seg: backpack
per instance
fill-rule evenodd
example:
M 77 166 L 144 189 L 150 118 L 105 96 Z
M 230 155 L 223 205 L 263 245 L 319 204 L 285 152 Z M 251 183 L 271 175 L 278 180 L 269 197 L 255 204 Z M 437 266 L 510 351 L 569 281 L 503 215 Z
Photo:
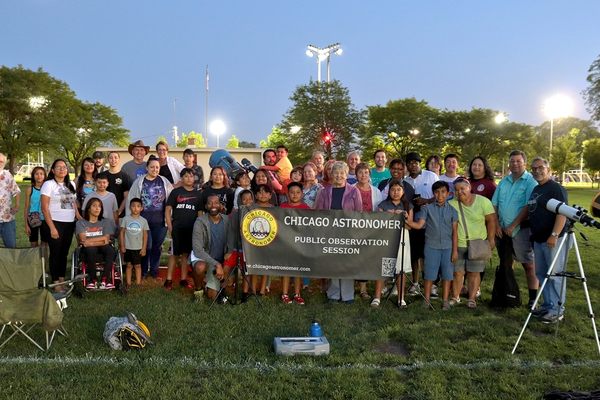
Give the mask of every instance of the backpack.
M 492 307 L 505 308 L 512 308 L 519 307 L 521 303 L 520 293 L 518 284 L 516 281 L 512 267 L 503 266 L 499 264 L 496 268 L 495 278 L 492 293 L 492 298 L 490 304 Z

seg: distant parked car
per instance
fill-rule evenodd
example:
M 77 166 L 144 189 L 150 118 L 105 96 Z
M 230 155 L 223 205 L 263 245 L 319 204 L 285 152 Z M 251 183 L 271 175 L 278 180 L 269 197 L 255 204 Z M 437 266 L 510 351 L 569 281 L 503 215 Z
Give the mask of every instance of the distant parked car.
M 42 163 L 27 163 L 29 164 L 22 165 L 19 169 L 15 175 L 15 180 L 18 181 L 27 181 L 31 180 L 31 173 L 34 168 L 40 166 L 46 168 Z

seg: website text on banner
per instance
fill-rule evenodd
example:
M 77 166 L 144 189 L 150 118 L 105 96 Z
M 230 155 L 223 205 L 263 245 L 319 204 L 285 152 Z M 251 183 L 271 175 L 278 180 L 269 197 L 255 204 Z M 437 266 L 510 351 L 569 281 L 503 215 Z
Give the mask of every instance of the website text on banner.
M 283 276 L 298 276 L 328 278 L 348 278 L 374 280 L 392 276 L 395 269 L 399 272 L 401 263 L 397 262 L 397 257 L 402 253 L 399 249 L 400 238 L 402 230 L 402 217 L 396 214 L 384 213 L 365 213 L 334 210 L 327 211 L 282 209 L 245 208 L 241 210 L 241 229 L 243 248 L 249 274 Z M 404 249 L 406 270 L 410 265 L 410 252 L 408 246 Z M 408 244 L 408 234 L 404 234 L 404 240 Z

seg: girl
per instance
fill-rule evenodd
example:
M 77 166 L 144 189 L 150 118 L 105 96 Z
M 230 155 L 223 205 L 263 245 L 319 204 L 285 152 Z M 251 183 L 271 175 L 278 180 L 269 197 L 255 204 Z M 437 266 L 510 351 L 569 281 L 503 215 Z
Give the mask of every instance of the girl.
M 80 214 L 86 196 L 90 193 L 95 190 L 95 180 L 97 173 L 95 164 L 93 158 L 88 157 L 83 160 L 81 167 L 80 173 L 76 180 L 77 207 Z
M 46 170 L 42 167 L 38 166 L 33 169 L 31 175 L 31 186 L 26 189 L 24 213 L 25 221 L 25 230 L 30 242 L 31 247 L 38 247 L 40 243 L 38 243 L 38 237 L 41 238 L 41 246 L 47 246 L 48 239 L 41 227 L 44 219 L 41 207 L 40 189 L 46 179 Z
M 251 184 L 253 192 L 256 192 L 258 185 L 267 185 L 270 189 L 272 193 L 271 200 L 271 204 L 275 206 L 278 205 L 277 199 L 276 192 L 282 190 L 282 186 L 276 179 L 272 179 L 270 172 L 262 169 L 259 169 L 255 174 L 252 180 Z
M 382 202 L 377 206 L 377 210 L 381 212 L 389 212 L 397 214 L 404 214 L 406 220 L 412 222 L 412 206 L 405 198 L 403 185 L 398 179 L 392 179 L 389 184 L 388 198 Z M 407 307 L 404 297 L 404 292 L 405 280 L 404 275 L 401 275 L 397 281 L 398 294 L 398 307 L 403 308 Z M 371 307 L 378 307 L 380 304 L 381 292 L 383 284 L 383 280 L 376 281 L 374 298 L 371 303 Z M 404 272 L 410 272 L 407 268 Z M 410 265 L 407 266 L 410 270 Z
M 209 181 L 203 187 L 201 199 L 201 211 L 205 211 L 207 200 L 210 195 L 216 195 L 219 197 L 220 201 L 226 208 L 226 214 L 230 214 L 233 208 L 234 196 L 234 191 L 230 188 L 229 179 L 223 167 L 217 166 L 211 169 Z

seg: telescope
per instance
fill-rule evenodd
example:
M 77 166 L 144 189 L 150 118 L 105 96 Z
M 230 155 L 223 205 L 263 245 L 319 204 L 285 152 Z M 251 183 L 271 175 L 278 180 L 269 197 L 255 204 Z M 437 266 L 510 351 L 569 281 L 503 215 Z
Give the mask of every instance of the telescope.
M 243 171 L 257 173 L 255 172 L 259 169 L 255 166 L 246 158 L 242 159 L 242 165 L 234 159 L 228 151 L 220 149 L 213 152 L 210 157 L 209 162 L 209 166 L 213 168 L 218 166 L 223 167 L 228 176 L 232 181 L 239 173 Z
M 581 207 L 576 205 L 570 206 L 563 202 L 556 199 L 549 199 L 546 205 L 546 209 L 552 213 L 559 214 L 564 216 L 570 220 L 575 222 L 579 222 L 583 225 L 593 227 L 600 229 L 600 222 L 596 221 L 595 219 L 588 215 L 588 211 Z

